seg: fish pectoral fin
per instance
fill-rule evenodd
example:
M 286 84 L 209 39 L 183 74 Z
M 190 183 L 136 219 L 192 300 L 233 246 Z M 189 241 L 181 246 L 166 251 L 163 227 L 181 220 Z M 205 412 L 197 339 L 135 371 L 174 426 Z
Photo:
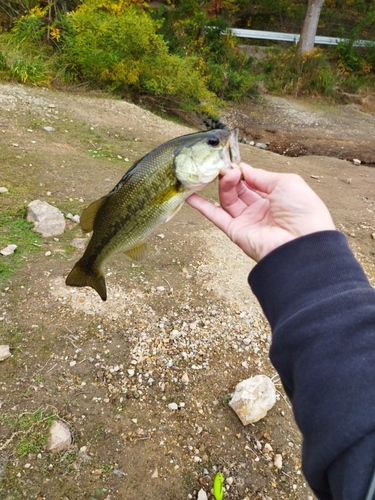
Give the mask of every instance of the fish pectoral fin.
M 131 248 L 123 252 L 125 253 L 125 254 L 134 260 L 138 261 L 142 261 L 145 257 L 147 252 L 147 245 L 145 241 L 143 241 Z
M 179 189 L 180 184 L 177 180 L 177 183 L 173 185 L 168 187 L 159 193 L 155 199 L 152 201 L 153 205 L 160 205 L 166 202 L 167 202 L 177 194 L 180 192 Z
M 182 207 L 184 203 L 184 201 L 181 203 L 176 207 L 169 213 L 167 218 L 165 222 L 167 222 L 171 220 L 177 213 Z
M 107 198 L 107 194 L 101 198 L 93 202 L 85 209 L 80 218 L 80 223 L 81 227 L 85 232 L 89 232 L 93 231 L 94 222 L 98 211 L 103 204 Z

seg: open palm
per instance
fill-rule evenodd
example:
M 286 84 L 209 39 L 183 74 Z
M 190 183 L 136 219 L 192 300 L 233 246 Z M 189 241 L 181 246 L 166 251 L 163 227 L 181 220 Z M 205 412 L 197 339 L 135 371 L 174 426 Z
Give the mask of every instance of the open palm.
M 279 246 L 300 236 L 318 231 L 335 229 L 333 222 L 328 210 L 322 201 L 299 175 L 273 173 L 251 167 L 245 163 L 241 163 L 240 168 L 231 171 L 221 178 L 219 185 L 219 193 L 221 208 L 216 206 L 196 194 L 190 196 L 187 201 L 190 205 L 198 210 L 226 234 L 250 257 L 257 261 Z

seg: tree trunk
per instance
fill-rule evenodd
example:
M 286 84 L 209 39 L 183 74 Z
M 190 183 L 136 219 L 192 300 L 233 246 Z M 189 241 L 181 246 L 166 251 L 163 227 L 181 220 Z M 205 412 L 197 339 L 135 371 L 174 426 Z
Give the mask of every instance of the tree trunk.
M 307 51 L 311 51 L 314 47 L 314 43 L 320 15 L 324 0 L 308 0 L 308 5 L 306 14 L 301 32 L 300 38 L 297 51 L 301 55 Z

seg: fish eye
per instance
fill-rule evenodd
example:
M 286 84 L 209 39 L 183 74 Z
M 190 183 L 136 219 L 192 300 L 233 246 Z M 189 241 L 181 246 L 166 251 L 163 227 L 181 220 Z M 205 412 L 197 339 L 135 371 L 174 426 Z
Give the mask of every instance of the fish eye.
M 220 141 L 218 137 L 212 136 L 207 141 L 207 143 L 209 146 L 216 147 L 220 144 Z

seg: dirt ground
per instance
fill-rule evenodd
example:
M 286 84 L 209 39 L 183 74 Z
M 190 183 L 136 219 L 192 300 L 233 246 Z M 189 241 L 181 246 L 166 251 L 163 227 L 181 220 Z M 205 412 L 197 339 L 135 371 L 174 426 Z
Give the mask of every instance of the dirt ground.
M 222 471 L 225 479 L 225 500 L 310 500 L 314 498 L 301 472 L 301 441 L 289 404 L 268 357 L 271 331 L 247 284 L 247 276 L 254 263 L 190 207 L 184 206 L 180 213 L 152 237 L 147 259 L 140 265 L 119 254 L 106 265 L 108 300 L 104 304 L 93 290 L 66 287 L 63 280 L 83 251 L 71 246 L 74 238 L 88 238 L 69 218 L 63 235 L 40 241 L 36 251 L 23 255 L 23 265 L 6 279 L 0 277 L 0 344 L 9 344 L 13 356 L 0 363 L 0 461 L 1 499 L 91 500 L 194 499 L 202 487 L 210 497 L 214 473 Z M 166 140 L 192 130 L 164 119 L 127 102 L 96 96 L 0 84 L 0 184 L 10 192 L 0 195 L 1 211 L 22 208 L 36 198 L 54 204 L 65 214 L 80 214 L 88 203 L 108 192 L 136 159 Z M 227 113 L 227 121 L 239 127 L 248 140 L 270 141 L 270 148 L 282 154 L 241 144 L 242 159 L 255 166 L 279 172 L 298 172 L 327 203 L 338 229 L 344 232 L 370 280 L 375 286 L 375 187 L 374 148 L 375 116 L 353 105 L 329 107 L 309 102 L 271 97 Z M 272 376 L 279 392 L 276 404 L 264 419 L 245 428 L 227 403 L 237 383 L 258 373 Z M 67 423 L 74 437 L 70 450 L 53 455 L 45 450 L 48 426 L 55 417 Z M 302 145 L 310 154 L 296 158 L 288 157 L 287 142 Z M 216 184 L 203 191 L 206 197 L 216 201 Z M 274 467 L 274 455 L 282 454 L 282 469 Z M 363 160 L 361 166 L 339 158 Z M 22 251 L 22 238 L 15 242 Z M 168 407 L 177 402 L 177 411 Z

